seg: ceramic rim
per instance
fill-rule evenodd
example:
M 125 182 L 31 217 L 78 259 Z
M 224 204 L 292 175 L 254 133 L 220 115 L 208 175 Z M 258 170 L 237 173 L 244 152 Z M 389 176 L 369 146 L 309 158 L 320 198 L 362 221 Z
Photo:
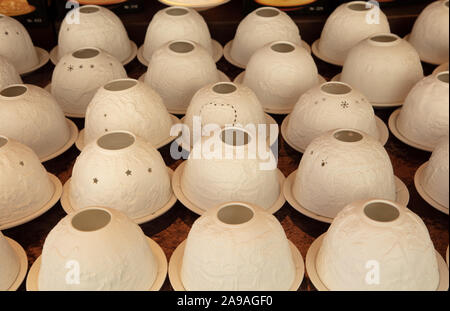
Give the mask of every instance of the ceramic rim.
M 314 56 L 315 56 L 322 61 L 336 66 L 342 67 L 343 65 L 343 63 L 338 63 L 338 62 L 327 57 L 323 55 L 320 51 L 319 47 L 320 39 L 317 39 L 312 45 L 312 52 Z
M 54 192 L 52 196 L 48 202 L 38 210 L 32 214 L 21 218 L 17 220 L 4 224 L 0 225 L 0 231 L 10 229 L 22 225 L 31 221 L 41 216 L 52 208 L 58 202 L 61 197 L 62 193 L 62 184 L 60 180 L 54 175 L 47 173 L 48 176 L 54 187 Z
M 434 208 L 439 211 L 447 215 L 449 215 L 449 209 L 435 200 L 427 193 L 422 185 L 423 175 L 424 171 L 427 166 L 429 162 L 425 162 L 427 163 L 422 164 L 416 172 L 414 177 L 414 181 L 415 187 L 417 191 L 421 198 Z
M 57 151 L 45 157 L 41 158 L 40 159 L 41 163 L 43 163 L 51 160 L 61 155 L 65 152 L 72 147 L 78 138 L 78 133 L 79 135 L 78 129 L 74 122 L 69 119 L 66 118 L 66 123 L 67 121 L 70 131 L 70 137 L 66 144 L 63 146 Z
M 156 211 L 155 211 L 148 215 L 137 218 L 132 219 L 136 224 L 140 225 L 151 221 L 161 216 L 170 210 L 174 206 L 177 201 L 177 198 L 173 192 L 172 195 L 167 203 Z M 70 188 L 71 178 L 63 185 L 63 192 L 60 200 L 62 208 L 67 214 L 71 214 L 78 211 L 74 209 L 70 201 Z M 169 174 L 170 179 L 172 180 L 173 174 L 173 170 L 167 167 Z
M 396 138 L 405 144 L 417 149 L 429 152 L 430 152 L 434 151 L 432 147 L 428 147 L 414 142 L 405 137 L 398 129 L 397 124 L 398 117 L 401 111 L 401 107 L 393 112 L 389 118 L 388 124 L 391 132 Z
M 181 279 L 181 272 L 183 260 L 184 253 L 186 244 L 186 239 L 178 246 L 170 258 L 168 274 L 169 272 L 169 278 L 172 288 L 176 291 L 186 291 Z M 296 269 L 296 274 L 294 282 L 289 291 L 297 291 L 300 287 L 303 281 L 305 272 L 305 266 L 304 261 L 300 252 L 296 246 L 289 240 L 288 240 L 292 254 Z
M 284 184 L 283 191 L 285 197 L 290 206 L 305 216 L 312 219 L 322 222 L 331 224 L 333 222 L 334 218 L 323 216 L 315 213 L 307 209 L 300 204 L 296 199 L 293 194 L 292 189 L 296 176 L 297 170 L 288 176 Z M 401 205 L 406 207 L 408 204 L 410 199 L 410 195 L 408 189 L 404 183 L 396 176 L 394 176 L 395 180 L 396 190 L 396 202 Z
M 50 57 L 49 53 L 45 50 L 39 47 L 35 47 L 36 52 L 38 56 L 39 62 L 38 64 L 22 72 L 18 72 L 21 76 L 29 74 L 41 68 L 47 64 L 50 58 Z
M 23 282 L 27 273 L 28 269 L 28 260 L 27 255 L 25 251 L 21 245 L 12 239 L 5 237 L 7 242 L 9 243 L 11 247 L 14 251 L 19 261 L 20 267 L 19 272 L 16 278 L 16 279 L 7 291 L 14 291 L 18 290 L 18 289 Z
M 442 64 L 435 69 L 432 74 L 436 75 L 442 72 L 450 70 L 449 69 L 449 64 L 448 62 L 443 64 Z
M 436 62 L 429 59 L 428 59 L 422 55 L 421 56 L 418 50 L 417 52 L 419 55 L 421 61 L 425 63 L 427 63 L 433 65 L 440 65 L 440 64 Z M 407 34 L 403 39 L 407 41 L 412 45 L 409 41 L 410 34 Z
M 312 283 L 317 290 L 322 291 L 330 291 L 321 280 L 318 274 L 316 267 L 316 259 L 326 233 L 324 233 L 313 242 L 309 249 L 307 253 L 306 260 L 306 270 L 309 278 Z M 449 278 L 448 267 L 442 256 L 436 251 L 435 251 L 438 264 L 440 278 L 438 287 L 435 291 L 447 291 L 449 286 Z
M 172 180 L 172 185 L 174 193 L 177 198 L 185 207 L 193 212 L 198 215 L 202 215 L 207 211 L 202 209 L 190 201 L 185 195 L 182 189 L 181 184 L 181 176 L 184 170 L 185 164 L 186 166 L 186 161 L 185 161 L 179 165 L 174 174 Z M 266 211 L 271 214 L 274 214 L 282 208 L 286 202 L 285 198 L 283 194 L 283 186 L 285 181 L 285 177 L 281 171 L 277 168 L 279 182 L 280 186 L 280 193 L 278 198 L 271 208 L 267 209 Z
M 159 0 L 159 2 L 169 6 L 182 6 L 190 8 L 204 10 L 212 8 L 226 3 L 230 1 L 231 0 L 219 0 L 214 3 L 208 4 L 198 4 L 198 5 L 186 3 L 185 2 L 181 3 L 177 2 L 178 1 L 163 0 Z

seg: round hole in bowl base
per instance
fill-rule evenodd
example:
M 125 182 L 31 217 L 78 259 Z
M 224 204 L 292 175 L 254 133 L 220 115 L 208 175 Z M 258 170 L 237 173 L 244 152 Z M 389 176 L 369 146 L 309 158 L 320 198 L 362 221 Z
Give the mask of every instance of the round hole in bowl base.
M 400 132 L 398 129 L 397 124 L 398 117 L 401 111 L 401 107 L 393 112 L 389 118 L 389 123 L 388 121 L 389 128 L 393 135 L 398 139 L 407 145 L 420 150 L 431 152 L 433 151 L 433 148 L 425 146 L 421 144 L 416 143 L 412 141 L 407 138 L 402 134 Z
M 166 204 L 156 211 L 148 215 L 133 219 L 134 222 L 139 225 L 149 222 L 161 216 L 170 210 L 174 206 L 177 201 L 177 199 L 174 193 L 172 193 L 172 196 Z M 71 214 L 77 211 L 73 207 L 70 201 L 70 188 L 71 178 L 63 185 L 63 191 L 61 199 L 61 205 L 63 209 L 67 214 Z M 169 176 L 172 180 L 173 174 L 173 170 L 167 168 L 169 172 Z
M 329 291 L 329 290 L 322 281 L 319 276 L 316 267 L 316 261 L 318 253 L 321 247 L 326 234 L 326 232 L 313 242 L 309 249 L 307 253 L 306 260 L 306 270 L 309 278 L 312 283 L 317 290 L 322 291 Z M 435 291 L 447 291 L 449 287 L 449 276 L 448 267 L 442 256 L 436 251 L 436 256 L 438 264 L 440 279 L 438 287 Z
M 169 274 L 169 278 L 172 288 L 176 291 L 186 291 L 181 278 L 181 273 L 183 261 L 184 251 L 185 253 L 186 239 L 178 246 L 172 255 L 170 259 L 168 272 Z M 296 275 L 293 283 L 289 291 L 297 291 L 300 287 L 303 281 L 305 272 L 305 265 L 302 256 L 300 252 L 294 244 L 290 241 L 288 241 L 290 246 L 294 262 L 296 269 Z
M 151 287 L 148 291 L 159 291 L 162 287 L 164 283 L 167 276 L 168 266 L 167 259 L 164 252 L 160 246 L 156 242 L 151 239 L 147 237 L 148 242 L 152 252 L 157 262 L 158 268 L 156 279 Z M 40 255 L 36 260 L 31 267 L 26 280 L 26 291 L 39 291 L 38 285 L 39 273 L 41 265 L 41 261 L 42 257 Z
M 7 291 L 14 291 L 18 290 L 18 289 L 23 282 L 26 276 L 28 269 L 28 262 L 27 255 L 25 251 L 20 244 L 19 244 L 15 241 L 7 237 L 5 237 L 7 241 L 17 256 L 20 265 L 19 272 L 16 278 L 16 279 Z
M 54 186 L 54 191 L 53 195 L 47 203 L 38 210 L 32 214 L 17 220 L 12 221 L 8 223 L 0 224 L 0 231 L 10 229 L 22 225 L 31 221 L 39 217 L 51 209 L 60 200 L 62 193 L 62 184 L 60 180 L 54 175 L 48 173 L 49 178 Z
M 305 216 L 312 219 L 322 222 L 331 224 L 333 222 L 334 218 L 323 216 L 315 213 L 307 209 L 300 204 L 296 199 L 292 191 L 297 172 L 297 169 L 287 177 L 283 188 L 283 192 L 286 199 L 289 204 L 296 210 Z M 403 206 L 407 206 L 409 202 L 410 196 L 407 186 L 397 177 L 395 176 L 396 194 L 396 202 Z
M 422 184 L 424 170 L 425 170 L 429 162 L 425 162 L 427 163 L 422 164 L 416 172 L 414 177 L 414 181 L 415 187 L 421 198 L 434 208 L 439 211 L 447 215 L 449 215 L 449 209 L 447 208 L 443 205 L 436 201 L 429 195 L 427 193 L 423 187 Z
M 73 144 L 77 141 L 79 134 L 78 129 L 74 122 L 66 118 L 66 123 L 67 121 L 70 131 L 70 137 L 66 144 L 63 146 L 57 151 L 47 156 L 40 159 L 41 162 L 43 163 L 53 159 L 59 156 L 65 152 L 72 147 Z
M 343 64 L 329 58 L 328 58 L 321 53 L 319 49 L 320 38 L 312 44 L 312 51 L 313 55 L 317 57 L 319 59 L 325 62 L 333 65 L 342 67 L 343 65 Z
M 183 173 L 185 165 L 186 165 L 186 161 L 179 165 L 175 171 L 172 180 L 172 184 L 173 190 L 178 200 L 187 208 L 194 213 L 198 215 L 203 215 L 206 211 L 195 204 L 188 199 L 185 195 L 182 189 L 181 184 L 181 177 Z M 277 168 L 280 187 L 280 194 L 277 200 L 272 207 L 266 210 L 269 214 L 274 214 L 282 208 L 286 202 L 285 198 L 283 194 L 283 186 L 285 181 L 285 177 L 281 171 Z
M 35 49 L 37 53 L 39 61 L 38 64 L 22 72 L 19 72 L 20 75 L 23 76 L 31 73 L 41 68 L 47 64 L 50 58 L 50 57 L 49 53 L 45 50 L 39 47 L 35 47 Z

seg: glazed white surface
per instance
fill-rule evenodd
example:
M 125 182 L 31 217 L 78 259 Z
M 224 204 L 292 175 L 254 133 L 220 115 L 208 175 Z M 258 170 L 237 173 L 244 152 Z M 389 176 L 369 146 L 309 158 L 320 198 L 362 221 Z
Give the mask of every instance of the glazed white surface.
M 13 84 L 21 84 L 22 80 L 20 76 L 14 66 L 4 57 L 0 55 L 0 90 L 1 90 L 6 87 Z
M 16 221 L 31 215 L 41 209 L 45 204 L 49 202 L 53 195 L 55 190 L 53 185 L 49 178 L 47 173 L 34 152 L 28 147 L 9 138 L 6 144 L 0 148 L 0 225 Z
M 208 27 L 203 17 L 198 12 L 193 9 L 187 8 L 179 8 L 187 11 L 188 13 L 184 15 L 176 16 L 167 14 L 167 11 L 175 9 L 173 6 L 159 11 L 154 15 L 148 27 L 144 44 L 144 49 L 143 54 L 146 60 L 150 60 L 154 52 L 168 42 L 175 40 L 189 40 L 197 43 L 203 46 L 213 57 L 213 51 L 211 37 Z
M 415 84 L 423 78 L 423 71 L 420 59 L 418 54 L 415 50 L 407 41 L 400 38 L 397 41 L 388 43 L 379 43 L 371 41 L 370 38 L 362 41 L 350 50 L 344 64 L 340 81 L 347 83 L 364 94 L 368 98 L 370 102 L 380 104 L 400 103 L 404 101 L 408 93 Z
M 254 217 L 248 222 L 241 225 L 227 225 L 221 222 L 217 217 L 218 208 L 214 208 L 208 211 L 194 223 L 188 237 L 184 254 L 181 276 L 184 287 L 189 291 L 286 291 L 291 288 L 296 272 L 288 240 L 282 227 L 276 218 L 258 207 L 254 207 Z
M 65 113 L 83 115 L 86 113 L 86 109 L 98 89 L 109 81 L 121 78 L 127 78 L 127 73 L 123 66 L 117 59 L 105 52 L 98 50 L 101 53 L 94 57 L 86 59 L 74 57 L 72 52 L 61 58 L 60 62 L 55 67 L 52 78 L 51 92 Z
M 145 82 L 160 94 L 163 99 L 164 103 L 169 110 L 180 110 L 187 109 L 192 98 L 197 91 L 204 86 L 213 83 L 219 82 L 220 78 L 216 65 L 212 57 L 207 50 L 197 44 L 190 42 L 195 45 L 193 51 L 186 53 L 177 53 L 169 49 L 170 43 L 167 44 L 155 51 L 150 62 L 149 68 L 145 76 Z
M 449 6 L 444 4 L 449 2 L 447 1 L 436 1 L 430 4 L 421 12 L 414 25 L 412 31 L 408 40 L 416 49 L 423 60 L 437 64 L 442 64 L 449 61 Z
M 37 154 L 39 158 L 43 158 L 52 154 L 60 149 L 66 144 L 70 137 L 70 130 L 68 124 L 60 107 L 53 97 L 46 91 L 36 86 L 26 84 L 27 92 L 21 95 L 14 97 L 7 97 L 0 95 L 0 133 L 8 137 L 18 141 L 30 147 Z
M 294 45 L 294 50 L 287 53 L 283 53 L 274 51 L 271 46 L 277 43 L 285 43 L 277 41 L 258 49 L 251 57 L 247 65 L 243 83 L 255 92 L 257 96 L 264 108 L 275 109 L 286 109 L 293 108 L 299 97 L 309 89 L 319 84 L 319 77 L 317 68 L 311 55 L 307 50 L 300 46 Z
M 25 27 L 19 22 L 16 19 L 0 14 L 0 55 L 4 57 L 15 66 L 18 72 L 24 72 L 33 67 L 39 64 L 39 59 L 31 38 L 28 33 Z
M 85 124 L 85 143 L 87 144 L 94 141 L 105 133 L 116 130 L 125 130 L 143 138 L 155 146 L 167 139 L 170 135 L 170 131 L 173 122 L 160 96 L 150 87 L 143 82 L 135 81 L 136 85 L 128 89 L 121 91 L 109 91 L 103 87 L 98 90 L 87 109 Z
M 107 226 L 99 230 L 91 232 L 83 232 L 76 229 L 72 226 L 72 219 L 77 213 L 66 216 L 54 227 L 47 237 L 44 244 L 38 282 L 39 291 L 148 291 L 151 287 L 156 278 L 158 267 L 146 237 L 140 227 L 123 214 L 112 209 L 101 208 L 111 213 L 111 221 Z M 71 267 L 66 267 L 69 262 L 78 262 L 80 270 L 80 284 L 67 284 L 66 277 L 70 271 Z
M 427 229 L 421 218 L 403 206 L 397 206 L 401 216 L 394 221 L 389 223 L 374 222 L 364 214 L 365 201 L 360 201 L 349 205 L 335 218 L 324 239 L 316 260 L 317 271 L 323 283 L 331 290 L 405 291 L 409 290 L 420 291 L 433 291 L 437 289 L 439 282 L 439 274 L 435 250 Z M 366 277 L 372 268 L 365 265 L 371 261 L 379 262 L 380 284 L 367 284 Z
M 436 201 L 449 209 L 449 144 L 448 137 L 445 137 L 435 148 L 423 174 L 422 185 L 427 193 L 429 195 Z
M 14 251 L 8 242 L 3 235 L 0 230 L 0 291 L 7 291 L 12 285 L 15 281 L 19 273 L 20 267 L 19 259 Z
M 272 7 L 273 10 L 277 10 L 279 14 L 273 17 L 262 17 L 256 14 L 257 11 L 266 8 L 260 8 L 247 15 L 240 23 L 237 29 L 230 52 L 232 59 L 243 65 L 247 65 L 253 53 L 267 44 L 276 41 L 287 41 L 298 45 L 302 44 L 301 38 L 298 27 L 292 19 L 285 13 Z
M 167 168 L 159 152 L 147 142 L 137 136 L 133 145 L 121 150 L 106 150 L 100 147 L 95 141 L 87 145 L 77 159 L 74 166 L 70 186 L 70 201 L 73 208 L 77 210 L 91 206 L 107 206 L 118 210 L 124 213 L 130 218 L 135 219 L 146 216 L 162 208 L 169 200 L 172 195 L 171 182 Z
M 396 190 L 393 169 L 389 156 L 381 144 L 375 139 L 362 132 L 363 139 L 357 142 L 342 142 L 334 138 L 335 130 L 328 132 L 313 140 L 307 148 L 300 163 L 292 190 L 295 198 L 306 209 L 322 216 L 333 218 L 349 203 L 359 200 L 374 198 L 386 199 L 396 201 Z
M 341 128 L 353 128 L 364 132 L 379 140 L 379 133 L 376 122 L 374 111 L 372 106 L 363 94 L 351 88 L 350 93 L 339 95 L 327 93 L 322 90 L 322 84 L 309 90 L 300 97 L 291 114 L 287 127 L 287 136 L 291 142 L 305 150 L 312 140 L 318 137 L 324 133 L 331 130 Z
M 397 120 L 397 127 L 401 134 L 412 141 L 431 148 L 434 148 L 442 138 L 449 135 L 449 84 L 438 80 L 436 75 L 430 75 L 417 83 L 412 89 L 407 97 Z
M 59 46 L 58 50 L 59 58 L 78 49 L 85 47 L 96 47 L 101 49 L 114 56 L 121 62 L 125 61 L 132 54 L 132 49 L 128 35 L 124 26 L 118 16 L 108 9 L 98 6 L 90 5 L 74 9 L 67 14 L 60 27 L 58 42 Z M 93 13 L 80 13 L 80 9 L 87 7 L 98 8 L 98 11 Z M 80 23 L 74 23 L 73 21 L 73 14 L 79 17 Z

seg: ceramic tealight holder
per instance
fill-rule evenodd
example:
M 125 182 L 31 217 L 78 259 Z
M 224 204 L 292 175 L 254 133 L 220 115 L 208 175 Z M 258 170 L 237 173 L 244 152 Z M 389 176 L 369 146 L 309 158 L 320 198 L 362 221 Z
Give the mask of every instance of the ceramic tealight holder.
M 153 241 L 144 235 L 142 229 L 124 214 L 116 210 L 104 207 L 90 207 L 69 215 L 62 219 L 52 230 L 46 238 L 41 256 L 34 263 L 29 272 L 26 285 L 28 291 L 158 291 L 162 286 L 167 274 L 167 260 L 162 249 Z
M 182 204 L 195 213 L 201 215 L 207 210 L 215 206 L 232 201 L 239 201 L 246 202 L 260 206 L 271 213 L 275 213 L 284 205 L 285 201 L 282 191 L 285 176 L 276 168 L 277 162 L 266 140 L 260 142 L 257 136 L 245 129 L 228 127 L 214 132 L 209 136 L 205 136 L 195 144 L 187 160 L 178 167 L 173 176 L 172 184 L 175 194 Z
M 161 155 L 151 144 L 129 132 L 121 131 L 115 131 L 104 135 L 84 148 L 81 154 L 77 159 L 73 168 L 72 177 L 64 186 L 64 193 L 61 200 L 64 210 L 69 214 L 90 206 L 106 206 L 119 210 L 139 224 L 147 222 L 165 213 L 175 204 L 176 200 L 171 187 L 171 181 L 172 171 L 166 167 Z
M 101 87 L 105 84 L 113 80 L 127 78 L 127 74 L 125 69 L 121 63 L 115 58 L 107 53 L 97 48 L 83 48 L 64 56 L 56 66 L 53 73 L 52 82 L 47 88 L 52 94 L 62 108 L 66 116 L 78 118 L 84 118 L 85 116 L 87 107 L 97 91 Z
M 423 10 L 417 19 L 413 27 L 411 34 L 407 36 L 407 40 L 411 43 L 418 52 L 422 61 L 433 64 L 438 65 L 449 61 L 449 0 L 439 0 L 431 3 Z
M 152 19 L 148 27 L 144 45 L 138 50 L 138 58 L 141 63 L 147 66 L 154 52 L 168 42 L 178 40 L 189 40 L 197 43 L 205 48 L 210 54 L 216 62 L 223 56 L 223 49 L 219 42 L 212 39 L 207 25 L 203 17 L 193 9 L 189 8 L 176 6 L 163 9 L 157 12 Z
M 311 218 L 324 222 L 331 223 L 340 211 L 348 204 L 354 201 L 375 198 L 385 199 L 395 201 L 405 205 L 409 202 L 409 194 L 408 190 L 401 180 L 394 176 L 393 168 L 388 154 L 379 141 L 364 133 L 353 129 L 337 129 L 325 133 L 312 141 L 307 148 L 303 156 L 298 169 L 288 177 L 284 185 L 284 194 L 289 203 L 299 212 Z
M 400 38 L 395 34 L 376 34 L 362 41 L 350 50 L 343 66 L 342 73 L 333 79 L 347 83 L 364 94 L 375 108 L 385 108 L 399 106 L 402 104 L 412 87 L 423 78 L 423 70 L 419 56 L 415 49 L 405 40 Z
M 224 49 L 224 55 L 228 62 L 240 68 L 246 68 L 251 56 L 259 49 L 266 45 L 275 41 L 287 41 L 305 47 L 308 51 L 310 49 L 306 42 L 302 41 L 298 28 L 294 21 L 284 12 L 276 8 L 270 7 L 262 7 L 252 12 L 243 19 L 239 25 L 233 40 L 227 43 Z
M 36 86 L 25 84 L 14 84 L 0 91 L 0 134 L 8 137 L 29 146 L 35 152 L 42 162 L 55 158 L 70 148 L 74 143 L 78 135 L 78 130 L 75 124 L 71 121 L 65 118 L 63 113 L 60 107 L 54 98 L 46 91 Z
M 177 248 L 170 261 L 169 276 L 173 288 L 178 291 L 296 291 L 302 282 L 304 274 L 304 264 L 301 254 L 293 244 L 288 240 L 282 227 L 276 218 L 258 206 L 237 202 L 230 202 L 224 205 L 212 208 L 195 222 L 186 241 Z
M 15 241 L 4 236 L 0 230 L 0 291 L 14 291 L 18 289 L 25 278 L 28 268 L 28 263 L 27 256 L 23 248 Z
M 21 75 L 33 72 L 46 64 L 49 59 L 49 55 L 47 51 L 33 45 L 32 39 L 23 25 L 15 19 L 2 14 L 0 14 L 0 56 L 5 57 L 8 61 L 12 63 L 18 72 Z
M 389 135 L 389 131 L 385 123 L 375 115 L 373 108 L 365 96 L 347 84 L 340 82 L 328 82 L 319 86 L 312 88 L 300 97 L 292 113 L 283 121 L 282 128 L 282 134 L 286 142 L 294 149 L 303 153 L 312 140 L 326 132 L 334 129 L 347 127 L 363 131 L 379 141 L 383 145 L 387 142 Z
M 395 111 L 391 116 L 389 120 L 389 125 L 392 132 L 398 139 L 415 148 L 431 152 L 442 138 L 449 135 L 449 72 L 447 71 L 435 75 L 431 75 L 423 79 L 414 86 L 408 95 L 402 108 Z
M 306 264 L 307 273 L 314 286 L 321 291 L 447 291 L 449 284 L 449 275 L 447 265 L 442 257 L 435 249 L 426 226 L 419 216 L 415 214 L 404 205 L 398 204 L 388 200 L 373 199 L 353 202 L 345 207 L 334 220 L 327 232 L 314 241 L 307 253 Z
M 449 144 L 448 137 L 445 137 L 435 148 L 429 161 L 423 164 L 417 171 L 414 178 L 415 186 L 418 192 L 425 201 L 438 210 L 448 215 L 449 213 Z
M 176 114 L 185 114 L 191 99 L 198 90 L 206 85 L 222 81 L 229 81 L 225 74 L 218 71 L 215 63 L 212 57 L 207 50 L 197 43 L 190 41 L 171 41 L 154 52 L 147 72 L 143 78 L 145 82 L 160 94 L 169 112 Z
M 18 142 L 4 136 L 0 136 L 0 230 L 4 230 L 21 225 L 34 219 L 45 213 L 56 204 L 61 196 L 62 191 L 62 187 L 61 183 L 57 177 L 48 173 L 42 165 L 34 152 L 28 147 Z
M 4 57 L 0 55 L 0 90 L 7 87 L 7 86 L 15 84 L 21 84 L 23 83 L 21 78 L 14 66 Z
M 88 107 L 86 114 L 85 129 L 80 132 L 80 136 L 76 143 L 78 150 L 83 150 L 84 146 L 94 141 L 104 134 L 116 130 L 123 130 L 131 132 L 136 135 L 141 137 L 151 143 L 154 147 L 159 148 L 166 145 L 175 139 L 177 136 L 171 136 L 171 128 L 175 124 L 180 122 L 176 117 L 169 114 L 160 96 L 150 87 L 144 83 L 133 79 L 120 79 L 109 82 L 98 90 Z
M 241 74 L 234 82 L 241 83 L 254 91 L 266 112 L 277 114 L 286 114 L 291 112 L 295 104 L 300 96 L 309 89 L 326 80 L 319 76 L 317 67 L 310 53 L 302 47 L 286 41 L 276 41 L 265 46 L 257 50 L 251 57 L 247 65 L 246 71 Z
M 312 52 L 320 59 L 328 63 L 340 66 L 344 64 L 345 60 L 350 49 L 356 45 L 361 41 L 376 33 L 390 33 L 390 28 L 389 23 L 385 14 L 380 10 L 378 6 L 372 3 L 363 1 L 352 1 L 340 5 L 328 18 L 322 31 L 321 36 L 312 46 Z
M 127 32 L 121 20 L 113 12 L 106 8 L 94 5 L 86 5 L 74 9 L 67 14 L 60 27 L 58 41 L 58 45 L 51 52 L 50 56 L 53 63 L 57 64 L 62 57 L 81 48 L 90 47 L 96 47 L 105 51 L 116 58 L 125 65 L 132 61 L 135 57 L 137 53 L 137 47 L 135 43 L 129 39 Z

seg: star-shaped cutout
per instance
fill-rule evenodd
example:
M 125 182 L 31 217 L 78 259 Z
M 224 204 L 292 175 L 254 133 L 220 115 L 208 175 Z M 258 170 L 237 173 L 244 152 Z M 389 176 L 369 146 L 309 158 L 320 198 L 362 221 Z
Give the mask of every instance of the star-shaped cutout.
M 341 107 L 345 109 L 349 108 L 349 103 L 347 101 L 343 101 L 341 104 Z
M 99 180 L 96 178 L 93 179 L 94 184 L 98 184 Z
M 133 173 L 129 170 L 127 170 L 125 174 L 128 176 L 131 176 L 132 174 Z
M 24 166 L 24 162 L 22 161 L 20 161 L 19 164 L 20 166 Z
M 70 72 L 74 70 L 74 68 L 71 64 L 68 68 L 69 73 Z

